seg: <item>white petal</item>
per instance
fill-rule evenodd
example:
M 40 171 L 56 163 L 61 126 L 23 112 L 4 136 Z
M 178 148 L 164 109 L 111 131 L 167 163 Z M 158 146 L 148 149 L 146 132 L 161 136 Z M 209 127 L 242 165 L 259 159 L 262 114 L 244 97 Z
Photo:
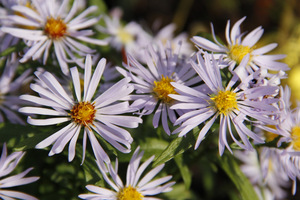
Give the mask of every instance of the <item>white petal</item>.
M 242 23 L 246 18 L 247 17 L 244 17 L 242 18 L 236 22 L 233 26 L 231 30 L 230 36 L 231 40 L 232 43 L 235 44 L 236 40 L 240 33 L 240 26 Z
M 197 141 L 196 141 L 194 149 L 197 149 L 199 146 L 201 142 L 204 138 L 208 131 L 211 127 L 212 125 L 215 121 L 218 115 L 214 115 L 209 121 L 209 122 L 206 123 L 199 133 L 198 138 L 197 136 Z
M 253 50 L 252 53 L 254 55 L 261 55 L 269 52 L 278 46 L 278 44 L 276 43 L 272 43 L 270 44 L 269 44 L 260 48 Z
M 71 74 L 74 88 L 76 96 L 76 97 L 79 103 L 81 100 L 81 91 L 80 80 L 78 71 L 77 67 L 74 67 L 70 69 Z
M 249 46 L 250 48 L 254 46 L 256 44 L 263 34 L 264 30 L 260 27 L 258 27 L 252 31 L 248 34 L 247 35 L 243 40 L 241 44 L 241 45 L 245 46 Z
M 35 148 L 41 149 L 46 147 L 50 145 L 56 141 L 61 135 L 70 130 L 75 128 L 74 124 L 71 123 L 69 124 L 60 130 L 54 133 L 50 136 L 45 139 L 39 143 L 37 144 Z
M 70 120 L 70 118 L 68 117 L 61 117 L 45 119 L 34 119 L 30 117 L 29 116 L 27 120 L 29 124 L 39 126 L 52 125 L 62 123 Z
M 213 52 L 226 52 L 227 49 L 225 47 L 217 45 L 214 43 L 202 37 L 198 36 L 195 36 L 190 40 L 198 46 L 206 50 Z
M 0 196 L 5 195 L 4 200 L 16 200 L 13 198 L 16 198 L 24 200 L 38 200 L 38 199 L 30 195 L 20 192 L 8 190 L 1 190 L 0 195 L 2 195 Z M 8 197 L 14 197 L 12 198 L 6 198 Z
M 67 113 L 65 112 L 61 112 L 56 110 L 44 108 L 34 107 L 24 107 L 19 109 L 19 112 L 30 114 L 36 114 L 45 115 L 58 116 L 67 115 Z
M 97 87 L 98 87 L 100 79 L 101 79 L 103 72 L 105 68 L 106 63 L 106 59 L 104 58 L 102 58 L 98 63 L 98 64 L 94 72 L 88 87 L 87 90 L 86 95 L 84 99 L 84 101 L 90 101 L 94 94 Z
M 101 46 L 106 45 L 109 43 L 105 40 L 102 40 L 90 38 L 83 36 L 79 36 L 75 39 L 81 40 L 85 42 L 87 42 L 93 44 L 99 45 Z
M 0 30 L 6 33 L 8 33 L 16 37 L 21 38 L 26 40 L 35 41 L 44 41 L 48 39 L 48 37 L 44 35 L 42 31 L 34 30 L 29 30 L 18 28 L 14 28 L 2 27 Z
M 69 150 L 68 157 L 68 161 L 70 162 L 74 159 L 75 155 L 75 150 L 76 144 L 81 128 L 80 129 L 78 125 L 77 128 L 77 129 L 70 142 L 68 152 Z
M 138 187 L 142 187 L 143 186 L 149 182 L 151 180 L 163 169 L 164 165 L 163 163 L 162 165 L 160 165 L 151 170 L 139 181 L 138 186 Z

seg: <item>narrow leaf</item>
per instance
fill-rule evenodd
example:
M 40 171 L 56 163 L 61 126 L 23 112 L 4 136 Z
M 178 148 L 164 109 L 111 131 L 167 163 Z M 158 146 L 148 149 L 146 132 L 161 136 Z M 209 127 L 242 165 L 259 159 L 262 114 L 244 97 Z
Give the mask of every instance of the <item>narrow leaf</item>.
M 185 186 L 187 190 L 190 188 L 192 180 L 192 175 L 190 171 L 188 166 L 184 160 L 183 155 L 184 154 L 180 154 L 176 156 L 175 155 L 174 159 L 178 167 L 184 182 Z
M 234 158 L 233 155 L 225 153 L 222 157 L 219 157 L 218 161 L 217 161 L 219 165 L 224 171 L 232 181 L 240 193 L 241 196 L 243 200 L 259 200 L 253 187 L 249 180 L 241 170 L 238 164 Z
M 190 132 L 186 134 L 186 137 L 181 137 L 175 138 L 161 154 L 155 160 L 153 164 L 153 167 L 157 166 L 168 161 L 174 157 L 175 156 L 183 153 L 187 150 L 191 148 L 195 144 L 197 136 L 199 132 L 199 128 L 197 127 Z

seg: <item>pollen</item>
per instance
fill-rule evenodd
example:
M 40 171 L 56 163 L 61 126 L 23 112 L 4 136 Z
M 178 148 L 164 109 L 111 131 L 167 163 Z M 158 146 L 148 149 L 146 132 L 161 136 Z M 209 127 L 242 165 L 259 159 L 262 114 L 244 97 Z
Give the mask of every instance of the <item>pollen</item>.
M 299 151 L 300 151 L 300 128 L 299 126 L 295 126 L 292 130 L 291 137 L 292 135 L 292 143 L 294 150 Z
M 236 95 L 237 94 L 229 90 L 225 91 L 219 91 L 217 95 L 211 98 L 212 102 L 213 100 L 214 105 L 220 113 L 226 115 L 230 112 L 235 109 L 238 109 Z
M 120 28 L 117 33 L 118 38 L 119 38 L 122 43 L 123 44 L 127 44 L 133 41 L 134 41 L 134 39 L 133 35 L 126 30 L 125 30 L 122 28 Z
M 165 78 L 163 74 L 162 77 L 160 81 L 154 81 L 154 85 L 153 91 L 158 99 L 164 102 L 165 103 L 171 103 L 173 99 L 167 95 L 171 94 L 178 94 L 175 90 L 173 86 L 169 83 L 175 81 L 167 76 Z
M 129 186 L 122 189 L 118 192 L 117 196 L 117 200 L 139 200 L 143 199 L 143 195 L 139 192 L 133 187 L 129 185 Z
M 93 122 L 95 118 L 95 114 L 96 112 L 94 104 L 92 104 L 88 102 L 80 102 L 73 106 L 73 107 L 71 111 L 70 112 L 71 117 L 73 120 L 75 122 L 83 126 L 86 126 L 93 125 Z
M 66 34 L 67 30 L 67 26 L 63 20 L 59 18 L 55 19 L 52 17 L 47 20 L 44 30 L 45 32 L 50 38 L 55 39 L 59 39 L 63 37 Z
M 231 46 L 229 52 L 228 51 L 228 56 L 233 60 L 237 62 L 237 64 L 241 63 L 241 62 L 244 57 L 245 56 L 249 53 L 250 53 L 250 57 L 251 59 L 251 55 L 252 49 L 248 46 L 239 45 L 235 44 L 236 45 Z

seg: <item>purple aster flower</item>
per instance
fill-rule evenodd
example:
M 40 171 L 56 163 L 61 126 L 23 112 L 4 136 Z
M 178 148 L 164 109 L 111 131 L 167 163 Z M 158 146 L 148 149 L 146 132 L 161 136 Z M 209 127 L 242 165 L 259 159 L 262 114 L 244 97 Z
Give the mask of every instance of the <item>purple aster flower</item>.
M 248 137 L 252 138 L 255 142 L 262 143 L 264 142 L 261 137 L 248 128 L 246 122 L 271 124 L 276 124 L 276 120 L 269 118 L 277 112 L 277 107 L 271 104 L 277 102 L 277 99 L 269 99 L 262 98 L 266 95 L 273 95 L 279 87 L 273 86 L 263 86 L 252 88 L 243 88 L 239 86 L 245 86 L 244 82 L 238 85 L 239 77 L 235 74 L 224 89 L 220 69 L 216 60 L 208 53 L 204 53 L 204 60 L 201 53 L 197 53 L 197 63 L 192 61 L 192 66 L 204 82 L 207 88 L 206 90 L 199 90 L 177 83 L 170 83 L 175 87 L 175 91 L 179 94 L 170 94 L 169 96 L 178 101 L 170 109 L 187 109 L 191 110 L 181 116 L 176 120 L 175 125 L 181 125 L 172 133 L 179 133 L 179 137 L 183 136 L 199 125 L 204 124 L 200 131 L 194 148 L 197 149 L 211 127 L 219 117 L 219 154 L 223 154 L 225 146 L 231 151 L 231 149 L 227 141 L 227 133 L 229 133 L 234 142 L 244 149 L 250 150 L 253 149 Z M 232 126 L 235 130 L 242 142 L 236 139 Z

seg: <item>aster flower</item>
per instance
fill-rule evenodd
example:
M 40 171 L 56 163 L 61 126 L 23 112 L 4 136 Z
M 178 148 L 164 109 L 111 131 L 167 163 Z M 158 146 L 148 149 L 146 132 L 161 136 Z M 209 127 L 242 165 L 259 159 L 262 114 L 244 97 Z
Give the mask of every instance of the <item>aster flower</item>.
M 0 6 L 0 26 L 13 26 L 13 22 L 10 20 L 9 20 L 7 16 L 14 14 L 21 15 L 21 14 L 12 10 L 12 7 L 18 5 L 23 5 L 29 7 L 30 5 L 30 1 L 28 0 L 1 0 L 1 2 L 4 8 L 1 8 Z M 0 44 L 1 44 L 0 48 L 0 52 L 4 51 L 5 50 L 9 47 L 15 45 L 19 42 L 20 39 L 13 36 L 9 34 L 3 33 L 0 29 Z
M 78 196 L 82 199 L 91 200 L 91 199 L 106 200 L 113 200 L 128 199 L 135 200 L 146 199 L 144 200 L 158 199 L 151 196 L 170 191 L 172 190 L 171 186 L 175 184 L 175 182 L 168 182 L 173 176 L 167 176 L 153 180 L 152 179 L 164 168 L 164 164 L 158 166 L 151 170 L 141 178 L 141 177 L 145 170 L 153 160 L 154 156 L 151 157 L 147 160 L 140 166 L 140 162 L 143 156 L 143 151 L 139 153 L 139 146 L 133 154 L 127 169 L 126 182 L 125 186 L 118 174 L 118 160 L 116 160 L 116 164 L 114 168 L 111 163 L 106 165 L 102 162 L 97 161 L 98 166 L 102 174 L 104 179 L 110 186 L 113 190 L 93 185 L 87 185 L 86 188 L 94 194 L 82 194 Z
M 233 76 L 225 88 L 223 87 L 221 74 L 217 61 L 206 52 L 203 60 L 201 53 L 197 53 L 197 63 L 192 61 L 192 66 L 204 82 L 207 87 L 207 91 L 202 91 L 195 89 L 176 83 L 170 83 L 178 94 L 169 94 L 169 96 L 178 101 L 170 109 L 191 109 L 176 120 L 175 125 L 181 125 L 172 133 L 179 133 L 179 137 L 183 136 L 191 130 L 201 124 L 206 122 L 200 131 L 195 146 L 196 150 L 212 125 L 220 117 L 219 134 L 219 152 L 221 156 L 224 152 L 225 146 L 232 152 L 227 141 L 227 134 L 228 132 L 235 143 L 242 148 L 249 150 L 253 149 L 248 137 L 252 138 L 254 142 L 263 143 L 262 138 L 252 131 L 246 126 L 247 122 L 253 123 L 253 125 L 262 123 L 271 125 L 277 122 L 269 117 L 273 115 L 277 112 L 277 108 L 271 104 L 277 101 L 277 99 L 264 99 L 263 96 L 267 95 L 272 95 L 276 93 L 277 87 L 271 86 L 263 86 L 252 88 L 248 88 L 242 89 L 243 83 L 238 84 L 239 79 L 237 75 Z M 232 127 L 235 129 L 237 134 L 243 143 L 236 139 Z
M 262 27 L 258 27 L 246 35 L 246 33 L 240 31 L 240 26 L 247 17 L 243 17 L 234 24 L 230 31 L 230 21 L 228 20 L 226 27 L 226 35 L 225 33 L 227 44 L 225 45 L 221 44 L 216 38 L 212 24 L 211 23 L 212 30 L 212 34 L 214 41 L 214 43 L 202 37 L 198 36 L 194 36 L 192 39 L 196 46 L 204 49 L 208 51 L 216 53 L 216 57 L 223 56 L 230 70 L 232 70 L 241 63 L 243 59 L 246 59 L 248 64 L 244 68 L 243 72 L 247 72 L 251 74 L 259 69 L 264 70 L 273 70 L 277 71 L 281 70 L 285 71 L 290 69 L 287 64 L 276 61 L 282 59 L 286 56 L 284 55 L 264 55 L 274 49 L 277 45 L 276 43 L 272 43 L 262 47 L 255 49 L 255 45 L 262 36 L 264 31 Z M 240 76 L 244 76 L 245 74 L 241 72 Z
M 176 25 L 174 24 L 170 24 L 160 29 L 159 31 L 153 38 L 149 43 L 151 42 L 152 43 L 159 44 L 161 41 L 164 45 L 165 44 L 168 42 L 172 43 L 171 44 L 171 46 L 175 51 L 175 49 L 180 48 L 180 54 L 183 56 L 191 56 L 194 51 L 192 44 L 188 41 L 188 34 L 183 32 L 176 36 L 175 37 L 174 31 L 175 33 Z
M 294 194 L 296 191 L 296 185 L 297 179 L 300 180 L 300 125 L 299 127 L 300 121 L 300 108 L 293 109 L 291 108 L 290 97 L 291 93 L 290 89 L 287 85 L 285 88 L 281 88 L 280 111 L 281 111 L 279 120 L 280 122 L 277 127 L 278 132 L 277 133 L 281 136 L 278 142 L 278 147 L 282 148 L 281 158 L 281 162 L 284 168 L 286 173 L 294 183 L 293 192 Z
M 68 74 L 69 71 L 67 63 L 70 62 L 75 62 L 82 67 L 81 62 L 81 57 L 94 53 L 94 50 L 79 42 L 80 41 L 98 45 L 106 45 L 107 43 L 101 40 L 90 38 L 93 33 L 92 29 L 87 29 L 99 21 L 99 17 L 86 18 L 88 15 L 94 12 L 98 8 L 95 6 L 91 6 L 75 17 L 76 14 L 79 7 L 79 0 L 74 1 L 70 10 L 66 10 L 69 0 L 57 1 L 59 0 L 52 0 L 41 2 L 37 0 L 32 0 L 32 6 L 16 5 L 11 8 L 14 11 L 20 13 L 19 15 L 11 15 L 7 17 L 15 25 L 12 27 L 7 27 L 5 26 L 1 28 L 2 31 L 16 37 L 24 39 L 26 43 L 30 48 L 24 54 L 20 62 L 25 62 L 31 58 L 34 60 L 41 58 L 43 59 L 43 64 L 45 64 L 48 58 L 50 48 L 53 44 L 56 57 L 64 74 Z M 82 56 L 78 59 L 76 55 Z
M 0 160 L 0 198 L 6 200 L 22 199 L 23 200 L 36 200 L 38 199 L 30 195 L 20 192 L 11 190 L 7 190 L 7 188 L 9 188 L 17 186 L 24 185 L 37 181 L 40 178 L 35 176 L 31 177 L 24 177 L 34 168 L 29 168 L 26 170 L 16 175 L 9 176 L 9 175 L 16 167 L 19 162 L 25 154 L 26 153 L 21 151 L 17 152 L 14 152 L 7 156 L 7 150 L 6 143 L 4 143 Z
M 201 81 L 200 77 L 197 77 L 195 72 L 188 62 L 179 58 L 180 50 L 179 48 L 173 51 L 169 44 L 165 47 L 160 43 L 159 49 L 156 52 L 151 44 L 146 52 L 145 50 L 144 57 L 147 63 L 146 67 L 139 63 L 135 58 L 128 54 L 128 65 L 125 65 L 126 71 L 120 68 L 117 69 L 126 77 L 130 77 L 131 78 L 137 94 L 130 97 L 134 101 L 131 106 L 141 111 L 141 115 L 148 115 L 154 112 L 153 125 L 157 129 L 160 119 L 164 129 L 167 134 L 170 134 L 170 130 L 168 124 L 168 118 L 173 124 L 177 118 L 177 114 L 181 115 L 183 111 L 170 109 L 170 106 L 174 103 L 173 99 L 168 96 L 170 94 L 175 94 L 176 92 L 170 83 L 175 82 L 191 86 Z
M 256 189 L 257 193 L 265 200 L 272 199 L 284 199 L 287 195 L 286 189 L 290 184 L 290 180 L 281 163 L 281 150 L 274 148 L 263 147 L 255 151 L 235 151 L 234 154 L 242 163 L 240 167 L 244 174 L 248 177 L 250 181 Z
M 18 98 L 21 92 L 21 88 L 28 83 L 32 79 L 29 75 L 32 71 L 29 69 L 23 72 L 20 76 L 15 78 L 17 68 L 19 65 L 18 59 L 17 59 L 15 54 L 13 54 L 8 58 L 6 59 L 6 63 L 3 71 L 0 78 L 0 123 L 4 122 L 6 117 L 11 123 L 25 125 L 23 119 L 16 114 L 21 106 L 26 103 L 22 100 Z M 4 57 L 2 60 L 5 61 Z
M 75 97 L 70 96 L 51 73 L 47 72 L 41 74 L 36 72 L 37 78 L 48 88 L 45 88 L 38 84 L 31 84 L 31 89 L 38 93 L 40 97 L 29 95 L 24 95 L 20 97 L 23 99 L 45 107 L 24 107 L 19 110 L 24 113 L 50 116 L 50 118 L 42 119 L 35 119 L 28 116 L 28 123 L 39 126 L 44 126 L 64 123 L 69 122 L 65 127 L 53 134 L 36 145 L 36 148 L 43 148 L 53 144 L 51 151 L 49 152 L 49 156 L 60 153 L 69 141 L 69 161 L 72 161 L 75 155 L 75 148 L 76 142 L 81 131 L 83 128 L 83 161 L 85 153 L 87 136 L 89 137 L 94 153 L 97 159 L 109 160 L 107 155 L 100 145 L 97 138 L 95 136 L 94 132 L 122 152 L 126 153 L 130 152 L 130 147 L 133 140 L 129 132 L 120 127 L 135 128 L 142 121 L 140 118 L 132 116 L 123 116 L 122 114 L 133 111 L 129 107 L 129 102 L 120 100 L 127 98 L 129 94 L 133 91 L 133 86 L 128 85 L 129 78 L 122 79 L 99 96 L 93 97 L 98 86 L 106 64 L 106 61 L 103 57 L 99 62 L 92 76 L 91 55 L 86 56 L 83 91 L 83 96 L 81 88 L 79 73 L 76 67 L 70 68 Z
M 120 51 L 123 47 L 127 51 L 133 53 L 131 52 L 135 50 L 138 51 L 138 47 L 146 45 L 147 37 L 150 38 L 150 34 L 149 36 L 142 28 L 139 24 L 133 21 L 128 23 L 124 25 L 121 21 L 119 16 L 117 16 L 113 15 L 112 17 L 106 16 L 104 18 L 104 22 L 105 20 L 106 27 L 98 26 L 98 30 L 109 35 L 109 37 L 105 39 L 115 48 Z M 140 45 L 143 44 L 145 45 Z
M 133 21 L 126 23 L 121 21 L 121 14 L 118 13 L 122 12 L 118 9 L 114 9 L 111 16 L 104 16 L 105 27 L 101 26 L 100 25 L 96 27 L 100 32 L 109 35 L 105 39 L 113 48 L 122 53 L 124 61 L 126 59 L 125 54 L 128 53 L 137 57 L 142 58 L 141 50 L 145 48 L 145 47 L 151 39 L 151 37 L 137 22 Z

